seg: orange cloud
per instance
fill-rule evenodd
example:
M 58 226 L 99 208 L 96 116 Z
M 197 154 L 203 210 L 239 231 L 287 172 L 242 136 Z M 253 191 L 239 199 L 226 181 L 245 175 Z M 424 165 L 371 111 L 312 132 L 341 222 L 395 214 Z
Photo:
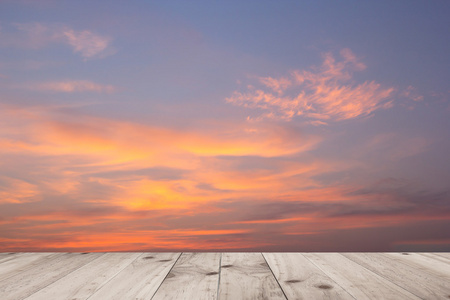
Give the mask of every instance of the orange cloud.
M 41 199 L 39 187 L 24 180 L 13 178 L 4 177 L 0 177 L 0 203 L 23 203 L 35 201 L 39 201 Z
M 333 178 L 349 176 L 354 168 L 360 168 L 364 163 L 356 161 L 341 161 L 331 158 L 327 160 L 310 153 L 322 141 L 319 137 L 307 135 L 291 124 L 262 122 L 240 123 L 213 122 L 199 129 L 189 128 L 177 129 L 97 117 L 66 109 L 3 106 L 0 112 L 0 149 L 2 176 L 0 180 L 0 197 L 6 201 L 0 203 L 0 248 L 4 251 L 46 250 L 59 251 L 109 251 L 179 249 L 264 249 L 276 251 L 291 249 L 334 249 L 333 241 L 323 238 L 325 234 L 341 236 L 350 231 L 378 230 L 387 224 L 392 227 L 431 220 L 442 223 L 449 218 L 445 193 L 429 194 L 420 189 L 416 191 L 395 181 L 362 189 L 339 181 L 326 184 L 317 177 L 331 173 Z M 376 137 L 369 146 L 376 149 L 396 136 Z M 421 147 L 422 143 L 414 139 L 404 145 Z
M 248 156 L 265 158 L 286 157 L 299 154 L 315 148 L 320 141 L 318 137 L 306 135 L 294 128 L 275 126 L 239 124 L 230 125 L 218 123 L 202 130 L 178 130 L 101 118 L 75 113 L 60 113 L 50 110 L 26 110 L 6 108 L 1 113 L 5 131 L 0 131 L 0 153 L 7 155 L 27 155 L 33 157 L 51 156 L 56 162 L 58 156 L 63 158 L 64 164 L 59 162 L 46 172 L 57 172 L 52 178 L 41 179 L 40 185 L 57 194 L 73 194 L 84 185 L 98 185 L 113 191 L 113 195 L 108 194 L 82 193 L 76 196 L 85 201 L 96 203 L 110 202 L 131 210 L 188 208 L 198 203 L 205 203 L 223 198 L 224 194 L 217 190 L 227 190 L 226 196 L 238 196 L 249 192 L 261 194 L 267 193 L 267 189 L 272 188 L 272 194 L 283 189 L 282 178 L 300 174 L 317 168 L 311 164 L 283 163 L 283 172 L 275 174 L 269 172 L 226 170 L 220 165 L 221 157 L 243 157 Z M 188 171 L 189 177 L 163 181 L 132 173 L 137 169 L 162 167 Z M 104 172 L 129 172 L 116 178 L 98 176 L 94 173 Z M 14 123 L 19 121 L 20 127 L 8 129 Z M 90 179 L 80 181 L 80 175 Z
M 283 77 L 278 79 L 270 77 L 258 79 L 263 86 L 260 90 L 250 86 L 248 92 L 241 92 L 235 91 L 232 96 L 226 99 L 227 102 L 236 105 L 268 111 L 260 115 L 257 119 L 265 118 L 290 120 L 297 116 L 303 116 L 311 120 L 314 125 L 321 125 L 327 122 L 345 120 L 368 115 L 381 108 L 389 108 L 393 105 L 390 98 L 394 92 L 394 88 L 384 88 L 379 84 L 373 81 L 367 81 L 361 84 L 355 84 L 352 80 L 354 71 L 361 71 L 366 68 L 349 49 L 344 49 L 340 52 L 342 60 L 337 62 L 330 53 L 324 54 L 324 61 L 321 67 L 312 69 L 312 71 L 305 71 L 296 70 L 291 73 L 289 78 Z
M 279 126 L 256 126 L 251 130 L 246 130 L 247 125 L 243 124 L 239 125 L 224 127 L 220 124 L 215 125 L 216 128 L 202 131 L 181 131 L 165 128 L 99 118 L 86 115 L 59 115 L 49 116 L 47 112 L 40 111 L 34 112 L 19 110 L 5 110 L 1 113 L 4 121 L 14 123 L 14 119 L 20 118 L 22 129 L 10 132 L 0 137 L 0 141 L 4 146 L 2 151 L 16 151 L 21 150 L 52 154 L 84 154 L 100 155 L 115 163 L 130 162 L 134 160 L 145 159 L 151 162 L 150 165 L 161 162 L 161 157 L 169 157 L 174 158 L 178 155 L 186 156 L 241 156 L 250 155 L 266 157 L 272 157 L 288 155 L 311 150 L 320 142 L 320 138 L 306 135 L 296 130 Z

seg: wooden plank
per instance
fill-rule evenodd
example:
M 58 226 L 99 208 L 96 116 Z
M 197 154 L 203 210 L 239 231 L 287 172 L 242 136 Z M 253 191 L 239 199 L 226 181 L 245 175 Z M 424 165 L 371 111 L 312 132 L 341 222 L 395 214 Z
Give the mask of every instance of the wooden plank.
M 15 252 L 17 253 L 0 253 L 0 265 L 3 262 L 5 262 L 16 258 L 25 253 L 19 253 Z M 1 265 L 0 267 L 1 269 Z
M 408 253 L 407 255 L 400 253 L 385 253 L 385 255 L 395 260 L 408 265 L 420 271 L 426 272 L 434 275 L 443 279 L 445 279 L 450 283 L 450 264 L 444 264 L 438 260 L 421 255 L 417 253 Z
M 103 254 L 97 253 L 92 253 L 84 255 L 77 253 L 63 253 L 58 256 L 54 256 L 50 259 L 43 261 L 37 265 L 0 282 L 0 299 L 23 299 L 29 296 L 54 282 Z
M 152 300 L 165 299 L 217 299 L 217 292 L 219 277 L 220 257 L 220 253 L 183 253 L 177 261 L 157 291 Z
M 438 255 L 435 253 L 419 253 L 420 255 L 434 259 L 442 263 L 450 264 L 450 257 L 448 258 Z
M 441 278 L 429 274 L 425 268 L 420 269 L 415 267 L 412 267 L 407 264 L 399 262 L 385 255 L 378 253 L 359 253 L 355 254 L 351 253 L 343 254 L 344 256 L 354 261 L 375 273 L 418 296 L 425 299 L 439 299 L 448 297 L 450 294 L 450 286 L 449 282 Z
M 8 258 L 18 254 L 19 253 L 13 252 L 3 252 L 1 253 L 0 254 L 0 262 L 1 262 L 6 258 Z
M 393 283 L 379 275 L 372 272 L 351 260 L 338 253 L 305 253 L 304 255 L 332 279 L 356 299 L 420 299 L 420 298 Z M 354 254 L 355 256 L 360 254 Z
M 450 252 L 435 252 L 437 253 L 433 253 L 442 257 L 444 257 L 450 259 Z
M 142 253 L 106 253 L 81 267 L 64 277 L 24 299 L 31 300 L 35 300 L 40 299 L 44 300 L 53 299 L 86 299 L 117 274 L 126 267 Z
M 121 299 L 150 299 L 155 293 L 181 254 L 182 253 L 144 253 L 123 270 L 121 272 L 92 295 L 88 300 Z
M 8 278 L 15 275 L 43 262 L 50 260 L 54 257 L 60 255 L 56 253 L 23 253 L 14 257 L 14 259 L 9 260 L 5 261 L 0 264 L 0 281 Z
M 355 299 L 316 266 L 307 259 L 300 253 L 262 253 L 265 259 L 288 299 Z
M 279 285 L 261 253 L 222 253 L 220 276 L 219 299 L 286 299 Z

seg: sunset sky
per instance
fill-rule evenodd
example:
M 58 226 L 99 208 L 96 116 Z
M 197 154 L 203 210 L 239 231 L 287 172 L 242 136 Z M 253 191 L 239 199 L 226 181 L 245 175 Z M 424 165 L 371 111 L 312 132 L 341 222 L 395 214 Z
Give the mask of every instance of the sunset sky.
M 108 1 L 4 0 L 0 2 L 0 251 L 369 251 L 450 251 L 450 1 L 255 1 Z

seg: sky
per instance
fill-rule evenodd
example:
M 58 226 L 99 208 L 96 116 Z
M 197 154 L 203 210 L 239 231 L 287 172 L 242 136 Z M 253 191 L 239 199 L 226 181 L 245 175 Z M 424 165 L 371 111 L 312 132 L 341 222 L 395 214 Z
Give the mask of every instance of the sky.
M 450 251 L 450 17 L 450 1 L 261 1 L 111 1 L 1 0 L 0 5 L 0 251 L 444 251 Z

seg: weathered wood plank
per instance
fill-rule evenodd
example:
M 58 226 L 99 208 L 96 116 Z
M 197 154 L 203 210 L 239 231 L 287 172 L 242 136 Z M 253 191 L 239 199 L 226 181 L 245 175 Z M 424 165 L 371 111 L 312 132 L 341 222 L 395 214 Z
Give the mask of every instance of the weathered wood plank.
M 182 253 L 144 253 L 123 270 L 111 280 L 104 285 L 89 298 L 89 300 L 101 300 L 108 299 L 112 300 L 133 299 L 150 299 L 155 293 L 181 254 Z
M 0 282 L 0 299 L 23 299 L 29 296 L 54 282 L 80 267 L 100 256 L 104 254 L 94 253 L 83 255 L 79 253 L 63 253 L 58 256 L 54 256 L 50 259 L 43 261 L 39 264 L 32 267 L 7 279 Z
M 316 266 L 307 259 L 300 253 L 262 253 L 268 264 L 288 299 L 355 299 Z
M 450 259 L 450 252 L 438 252 L 434 253 L 434 254 Z
M 427 257 L 416 253 L 408 253 L 407 255 L 400 253 L 385 253 L 385 255 L 397 261 L 408 265 L 412 267 L 421 272 L 423 271 L 446 280 L 450 283 L 450 264 L 444 264 L 441 262 L 432 258 Z
M 217 292 L 219 276 L 220 257 L 220 253 L 183 253 L 177 261 L 157 291 L 152 300 L 165 299 L 217 299 Z
M 338 253 L 305 253 L 304 255 L 317 266 L 326 274 L 356 299 L 420 299 L 420 298 L 393 283 L 379 275 L 372 272 L 351 260 Z
M 9 258 L 13 257 L 13 256 L 18 254 L 19 253 L 11 252 L 1 252 L 0 255 L 0 262 L 2 262 L 5 258 Z
M 422 252 L 424 253 L 419 253 L 420 255 L 431 258 L 438 261 L 442 263 L 450 264 L 450 257 L 448 258 L 438 255 L 435 253 L 430 253 Z
M 16 258 L 23 254 L 24 253 L 19 253 L 15 252 L 17 253 L 0 253 L 0 265 L 3 262 L 5 262 Z
M 344 256 L 361 265 L 375 273 L 418 296 L 425 299 L 439 299 L 446 298 L 450 293 L 450 284 L 445 280 L 432 275 L 425 270 L 412 267 L 407 264 L 400 262 L 380 253 L 345 253 Z
M 219 294 L 219 299 L 286 299 L 280 287 L 261 253 L 223 253 L 221 261 L 220 281 Z
M 8 278 L 15 275 L 43 262 L 50 260 L 54 257 L 60 255 L 56 253 L 23 253 L 16 255 L 13 259 L 5 261 L 0 264 L 0 281 Z
M 221 255 L 217 253 L 116 253 L 94 253 L 82 255 L 78 253 L 0 253 L 0 299 L 87 299 L 91 300 L 112 299 L 163 299 L 264 299 L 297 299 L 420 299 L 444 299 L 450 297 L 450 255 L 446 253 L 413 253 L 287 253 L 225 253 Z
M 105 254 L 79 268 L 66 276 L 51 284 L 26 298 L 28 300 L 35 300 L 39 299 L 43 300 L 54 299 L 86 299 L 96 291 L 104 284 L 126 267 L 142 253 L 105 253 Z

